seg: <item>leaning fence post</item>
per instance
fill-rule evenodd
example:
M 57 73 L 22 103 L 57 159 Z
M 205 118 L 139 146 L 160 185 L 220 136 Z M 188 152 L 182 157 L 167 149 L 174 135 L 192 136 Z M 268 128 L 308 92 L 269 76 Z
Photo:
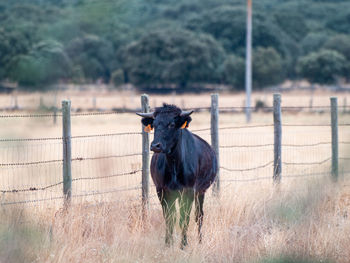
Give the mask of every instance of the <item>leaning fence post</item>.
M 70 117 L 71 103 L 69 100 L 66 100 L 62 101 L 62 113 L 63 135 L 63 190 L 65 206 L 69 205 L 71 201 L 72 187 L 71 163 L 71 119 Z
M 218 169 L 217 176 L 214 182 L 213 191 L 216 194 L 218 194 L 220 190 L 220 168 L 219 147 L 219 136 L 218 132 L 219 120 L 219 112 L 218 99 L 219 95 L 217 93 L 215 94 L 211 94 L 211 144 L 216 154 L 218 166 Z
M 142 124 L 142 213 L 143 217 L 145 217 L 148 207 L 149 199 L 148 201 L 149 195 L 149 152 L 150 146 L 149 139 L 149 135 L 148 133 L 144 131 L 144 127 Z M 141 94 L 141 102 L 142 112 L 144 113 L 149 112 L 149 98 L 147 94 L 143 94 L 142 96 Z
M 279 94 L 274 94 L 273 97 L 273 106 L 274 134 L 274 162 L 273 179 L 274 183 L 279 183 L 281 180 L 282 163 L 281 156 L 281 152 L 282 132 L 281 111 L 281 95 Z
M 332 142 L 332 175 L 334 180 L 337 181 L 338 177 L 338 116 L 337 101 L 337 97 L 332 97 L 330 98 L 331 102 L 331 122 Z

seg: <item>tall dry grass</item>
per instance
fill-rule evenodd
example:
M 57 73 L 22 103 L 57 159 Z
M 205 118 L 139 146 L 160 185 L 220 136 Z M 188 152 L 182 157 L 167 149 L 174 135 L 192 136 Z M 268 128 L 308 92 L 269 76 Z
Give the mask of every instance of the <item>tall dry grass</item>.
M 100 203 L 85 203 L 73 206 L 68 210 L 48 210 L 23 208 L 10 214 L 2 212 L 2 218 L 0 262 L 259 262 L 271 258 L 277 258 L 281 255 L 288 256 L 290 260 L 297 256 L 298 260 L 291 261 L 284 260 L 275 262 L 302 262 L 307 259 L 315 259 L 307 262 L 349 262 L 350 222 L 348 218 L 350 208 L 349 180 L 345 179 L 336 184 L 327 179 L 304 181 L 302 187 L 299 182 L 291 183 L 283 182 L 279 188 L 269 184 L 247 184 L 224 189 L 219 198 L 213 197 L 208 192 L 205 204 L 205 214 L 203 230 L 203 242 L 198 244 L 196 226 L 192 215 L 189 231 L 189 246 L 182 250 L 180 248 L 180 232 L 178 228 L 175 234 L 175 244 L 171 247 L 167 247 L 164 242 L 164 225 L 160 205 L 152 206 L 148 214 L 147 220 L 143 223 L 139 202 L 132 201 L 121 203 L 116 202 Z

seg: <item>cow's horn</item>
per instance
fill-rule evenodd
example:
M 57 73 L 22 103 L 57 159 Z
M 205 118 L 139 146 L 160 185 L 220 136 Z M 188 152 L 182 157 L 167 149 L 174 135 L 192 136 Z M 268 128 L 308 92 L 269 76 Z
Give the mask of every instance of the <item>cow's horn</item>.
M 144 118 L 154 118 L 154 112 L 146 113 L 140 113 L 136 112 L 136 114 Z
M 180 116 L 184 117 L 182 116 L 187 116 L 191 115 L 194 111 L 195 110 L 191 110 L 187 111 L 182 111 L 180 115 Z

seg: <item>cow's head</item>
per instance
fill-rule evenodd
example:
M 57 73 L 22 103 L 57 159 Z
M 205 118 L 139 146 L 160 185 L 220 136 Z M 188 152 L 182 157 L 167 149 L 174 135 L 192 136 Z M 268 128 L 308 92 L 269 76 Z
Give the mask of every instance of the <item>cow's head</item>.
M 188 125 L 192 120 L 190 116 L 194 110 L 188 111 L 183 111 L 179 108 L 174 105 L 163 104 L 163 107 L 157 107 L 155 111 L 150 113 L 137 113 L 137 115 L 141 116 L 143 125 L 146 126 L 146 130 L 155 129 L 154 134 L 154 139 L 151 145 L 151 150 L 158 153 L 161 152 L 168 154 L 172 152 L 175 147 L 177 143 L 182 129 L 188 127 Z

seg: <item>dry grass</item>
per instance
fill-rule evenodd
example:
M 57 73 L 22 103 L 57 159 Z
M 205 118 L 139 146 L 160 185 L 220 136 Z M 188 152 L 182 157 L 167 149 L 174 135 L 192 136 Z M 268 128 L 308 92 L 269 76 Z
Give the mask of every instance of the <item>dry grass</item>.
M 223 183 L 220 198 L 212 197 L 210 188 L 205 201 L 205 214 L 203 230 L 204 238 L 202 244 L 198 244 L 196 226 L 192 215 L 189 232 L 189 246 L 184 250 L 180 250 L 180 230 L 176 231 L 174 246 L 169 248 L 164 245 L 164 222 L 160 207 L 155 197 L 153 188 L 150 208 L 146 222 L 141 221 L 139 191 L 124 192 L 74 199 L 70 210 L 61 210 L 61 202 L 44 202 L 21 206 L 3 206 L 0 215 L 0 262 L 244 262 L 251 263 L 266 259 L 277 258 L 281 255 L 290 256 L 291 260 L 269 261 L 263 262 L 298 262 L 312 258 L 319 262 L 327 261 L 344 263 L 349 262 L 350 222 L 348 218 L 350 211 L 350 183 L 347 177 L 341 178 L 338 184 L 332 183 L 325 177 L 284 178 L 280 186 L 276 188 L 269 179 L 250 183 L 230 182 L 224 180 L 272 176 L 272 166 L 263 169 L 237 173 L 221 172 Z M 41 186 L 61 180 L 61 165 L 17 168 L 19 167 L 1 167 L 1 187 L 8 189 L 37 185 Z M 73 118 L 72 135 L 79 135 L 133 131 L 141 131 L 139 119 L 130 113 L 121 115 Z M 104 138 L 73 141 L 73 156 L 95 156 L 140 152 L 140 137 L 129 136 L 120 138 Z M 29 144 L 8 143 L 0 146 L 1 162 L 28 161 L 60 158 L 62 149 L 61 142 L 42 142 Z M 0 138 L 25 137 L 51 137 L 61 136 L 61 125 L 53 125 L 51 119 L 5 119 L 0 121 L 2 126 L 8 128 L 0 131 Z M 102 161 L 80 162 L 73 165 L 73 175 L 77 177 L 106 175 L 140 168 L 141 157 L 132 157 L 124 159 L 113 159 Z M 234 169 L 258 166 L 272 159 L 272 148 L 239 148 L 235 149 L 221 149 L 221 165 Z M 220 145 L 245 144 L 261 144 L 273 142 L 272 127 L 242 130 L 221 131 Z M 330 128 L 291 128 L 283 129 L 283 143 L 304 144 L 330 140 Z M 73 192 L 79 194 L 95 190 L 102 191 L 117 187 L 129 187 L 140 183 L 140 175 L 133 176 L 73 183 Z M 330 156 L 330 145 L 315 148 L 284 148 L 282 154 L 285 162 L 307 162 L 318 161 Z M 283 123 L 329 123 L 329 114 L 285 114 L 283 116 Z M 61 195 L 61 185 L 48 191 L 28 194 L 3 195 L 1 201 L 44 198 Z M 283 176 L 295 174 L 302 175 L 311 172 L 322 172 L 328 174 L 329 164 L 310 166 L 283 166 Z M 220 114 L 220 126 L 244 125 L 244 114 Z M 206 113 L 195 113 L 190 129 L 208 128 L 211 117 Z M 208 98 L 191 96 L 185 100 L 185 105 L 198 106 L 208 106 Z M 253 124 L 272 123 L 272 114 L 258 113 L 253 115 Z M 341 140 L 350 140 L 348 128 L 342 128 L 339 135 Z M 243 98 L 231 96 L 222 96 L 222 101 L 238 101 Z M 286 96 L 286 101 L 298 102 L 297 94 Z M 319 94 L 320 105 L 325 105 L 327 94 Z M 339 123 L 349 122 L 348 116 L 340 114 Z M 344 156 L 349 153 L 345 146 L 341 146 L 339 155 Z M 210 141 L 210 132 L 197 133 Z M 181 106 L 181 97 L 173 100 Z M 341 170 L 350 168 L 343 162 Z M 133 100 L 138 105 L 139 99 Z
M 164 224 L 159 206 L 150 210 L 147 222 L 142 224 L 139 203 L 131 201 L 124 203 L 86 203 L 75 205 L 69 210 L 47 210 L 25 209 L 26 216 L 15 214 L 1 216 L 24 221 L 15 223 L 14 231 L 11 230 L 13 223 L 8 220 L 3 220 L 2 241 L 4 245 L 4 231 L 14 232 L 15 240 L 21 240 L 17 243 L 6 243 L 7 253 L 11 253 L 10 246 L 16 247 L 26 258 L 28 262 L 36 261 L 41 262 L 257 262 L 262 259 L 277 257 L 281 255 L 297 256 L 303 258 L 312 258 L 323 261 L 327 259 L 335 262 L 346 263 L 350 256 L 349 243 L 350 223 L 348 219 L 350 197 L 348 193 L 348 181 L 344 181 L 338 186 L 326 181 L 304 181 L 302 190 L 298 185 L 282 185 L 286 189 L 274 190 L 271 185 L 253 184 L 242 186 L 232 186 L 229 190 L 223 192 L 219 199 L 209 197 L 205 205 L 205 215 L 203 231 L 204 237 L 202 244 L 198 244 L 195 224 L 192 216 L 189 232 L 189 246 L 184 250 L 179 249 L 180 237 L 177 230 L 175 246 L 169 248 L 164 245 Z M 23 262 L 23 257 L 4 258 L 3 262 Z

